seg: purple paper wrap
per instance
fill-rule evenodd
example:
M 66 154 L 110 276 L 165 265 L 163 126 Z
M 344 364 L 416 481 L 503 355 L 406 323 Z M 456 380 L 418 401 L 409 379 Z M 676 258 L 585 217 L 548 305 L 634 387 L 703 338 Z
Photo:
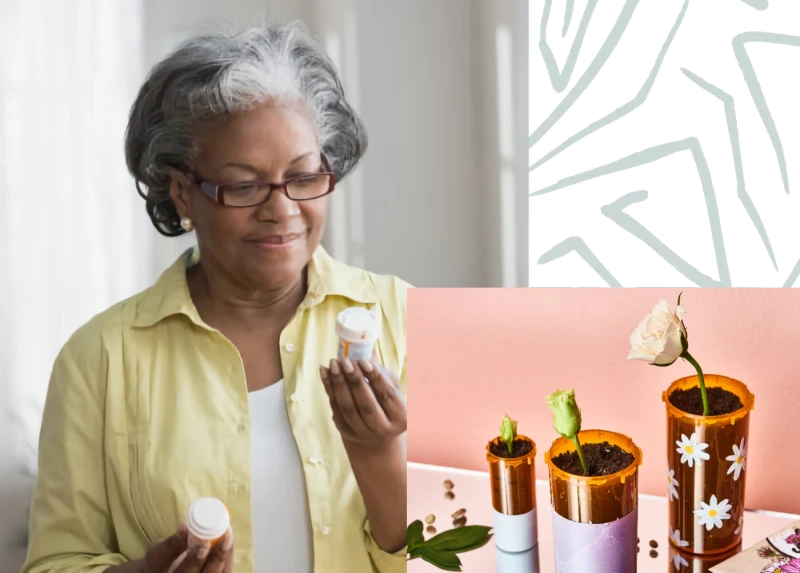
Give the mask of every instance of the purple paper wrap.
M 622 518 L 611 523 L 595 524 L 575 522 L 562 517 L 551 508 L 553 524 L 553 536 L 555 552 L 556 573 L 635 573 L 637 565 L 637 540 L 638 508 Z

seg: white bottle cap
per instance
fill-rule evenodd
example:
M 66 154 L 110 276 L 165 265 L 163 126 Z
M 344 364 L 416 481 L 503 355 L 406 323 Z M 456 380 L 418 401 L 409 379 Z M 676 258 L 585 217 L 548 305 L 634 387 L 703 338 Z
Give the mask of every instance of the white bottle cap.
M 337 320 L 337 333 L 339 337 L 351 343 L 370 342 L 377 339 L 380 331 L 380 321 L 375 312 L 362 307 L 350 307 L 339 313 Z
M 190 532 L 196 537 L 203 540 L 213 540 L 218 538 L 225 534 L 230 526 L 230 516 L 226 507 L 219 499 L 211 497 L 206 497 L 199 499 L 192 504 L 187 513 L 186 524 Z

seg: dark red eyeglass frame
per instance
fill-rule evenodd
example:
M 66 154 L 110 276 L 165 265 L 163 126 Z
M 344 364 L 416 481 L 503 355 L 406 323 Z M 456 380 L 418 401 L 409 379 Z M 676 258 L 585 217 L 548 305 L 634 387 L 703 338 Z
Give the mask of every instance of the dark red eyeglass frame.
M 204 180 L 193 173 L 188 174 L 192 180 L 204 194 L 218 205 L 230 208 L 246 208 L 255 207 L 268 202 L 273 192 L 277 189 L 281 189 L 286 197 L 293 201 L 308 201 L 318 199 L 334 192 L 336 181 L 336 176 L 331 170 L 330 165 L 324 154 L 320 154 L 323 170 L 317 172 L 305 174 L 290 178 L 281 183 L 272 183 L 258 180 L 232 184 L 217 184 Z M 251 205 L 229 205 L 225 203 L 224 197 L 226 188 L 237 187 L 244 185 L 254 185 L 269 186 L 270 190 L 262 202 Z M 326 192 L 313 198 L 297 199 L 289 196 L 287 186 L 293 182 L 307 178 L 316 175 L 329 175 L 329 186 Z

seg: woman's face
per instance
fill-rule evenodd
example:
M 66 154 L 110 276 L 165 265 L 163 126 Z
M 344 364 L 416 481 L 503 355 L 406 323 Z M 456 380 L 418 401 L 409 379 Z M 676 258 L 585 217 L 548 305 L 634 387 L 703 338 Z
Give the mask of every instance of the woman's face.
M 189 216 L 193 221 L 203 259 L 245 286 L 260 289 L 280 288 L 298 280 L 320 242 L 324 229 L 329 200 L 329 195 L 308 201 L 292 201 L 279 189 L 274 189 L 267 202 L 259 206 L 239 208 L 220 206 L 196 187 L 176 176 L 170 192 L 182 216 Z M 315 125 L 309 112 L 301 104 L 283 103 L 270 103 L 251 110 L 220 117 L 203 123 L 197 129 L 200 152 L 195 163 L 195 174 L 202 179 L 217 184 L 231 184 L 257 180 L 278 184 L 289 178 L 321 171 L 322 165 Z

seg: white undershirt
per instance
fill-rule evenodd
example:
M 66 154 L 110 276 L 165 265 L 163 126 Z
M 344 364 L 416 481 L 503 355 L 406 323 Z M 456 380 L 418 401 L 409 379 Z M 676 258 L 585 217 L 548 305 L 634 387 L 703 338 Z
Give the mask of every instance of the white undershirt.
M 304 474 L 300 456 L 291 428 L 284 396 L 284 380 L 249 394 L 249 401 L 251 432 L 251 458 L 252 462 L 251 495 L 252 529 L 256 573 L 288 572 L 297 573 L 313 573 L 313 549 L 312 530 Z

